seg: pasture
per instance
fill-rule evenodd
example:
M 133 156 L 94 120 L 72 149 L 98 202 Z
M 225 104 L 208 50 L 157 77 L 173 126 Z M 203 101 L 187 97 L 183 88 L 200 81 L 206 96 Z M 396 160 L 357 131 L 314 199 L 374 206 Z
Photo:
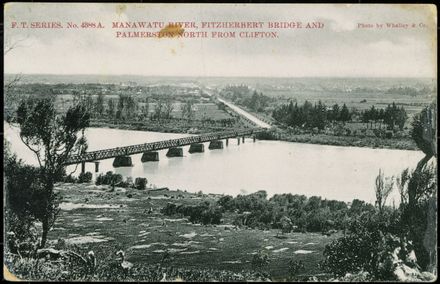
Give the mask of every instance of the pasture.
M 116 259 L 115 252 L 121 249 L 126 252 L 126 259 L 138 267 L 161 263 L 165 255 L 169 256 L 164 265 L 188 269 L 210 269 L 236 272 L 253 270 L 251 262 L 255 253 L 267 254 L 270 262 L 263 270 L 269 273 L 274 280 L 284 280 L 289 276 L 289 260 L 301 260 L 306 268 L 298 275 L 312 275 L 322 273 L 318 265 L 322 258 L 322 253 L 326 244 L 337 238 L 339 233 L 329 237 L 315 233 L 291 233 L 282 235 L 278 230 L 260 230 L 234 227 L 230 222 L 232 216 L 226 215 L 221 225 L 203 225 L 190 223 L 186 218 L 164 216 L 159 210 L 169 202 L 194 204 L 202 200 L 215 201 L 219 196 L 165 190 L 155 191 L 117 188 L 112 193 L 107 186 L 72 184 L 61 184 L 56 187 L 63 199 L 60 206 L 61 212 L 53 230 L 49 234 L 50 244 L 56 244 L 58 239 L 63 239 L 68 244 L 85 253 L 90 250 L 94 250 L 98 263 Z

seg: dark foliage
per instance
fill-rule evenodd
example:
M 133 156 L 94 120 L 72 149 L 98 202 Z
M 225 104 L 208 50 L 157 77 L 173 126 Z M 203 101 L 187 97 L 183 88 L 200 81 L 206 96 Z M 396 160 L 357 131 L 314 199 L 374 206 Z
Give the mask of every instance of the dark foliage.
M 97 176 L 95 184 L 98 185 L 106 185 L 117 186 L 123 182 L 123 178 L 122 175 L 118 174 L 114 174 L 113 172 L 109 171 L 104 175 L 101 174 Z
M 222 211 L 220 207 L 215 205 L 208 202 L 204 202 L 196 205 L 177 205 L 173 203 L 168 203 L 165 207 L 161 209 L 161 212 L 166 215 L 170 216 L 178 214 L 184 216 L 188 217 L 190 222 L 195 223 L 201 223 L 205 225 L 210 224 L 220 224 L 222 216 Z
M 336 104 L 328 111 L 327 106 L 320 101 L 316 104 L 305 101 L 303 105 L 294 104 L 291 102 L 287 105 L 283 105 L 274 110 L 272 116 L 277 121 L 287 125 L 309 129 L 316 128 L 320 130 L 324 129 L 328 122 L 339 121 L 344 123 L 351 120 L 352 115 L 345 103 L 341 108 Z
M 281 194 L 276 194 L 267 201 L 267 195 L 265 191 L 261 191 L 247 195 L 239 195 L 234 198 L 230 196 L 223 196 L 216 202 L 225 211 L 233 211 L 238 212 L 233 223 L 237 225 L 263 229 L 272 228 L 283 230 L 281 232 L 300 231 L 324 232 L 346 228 L 348 219 L 357 217 L 364 212 L 374 211 L 374 207 L 362 201 L 355 199 L 350 207 L 344 202 L 333 200 L 324 200 L 319 197 L 313 196 L 309 198 L 303 195 Z
M 87 172 L 83 173 L 80 173 L 78 177 L 78 183 L 90 183 L 92 180 L 93 176 L 91 172 Z
M 139 189 L 137 190 L 142 190 L 146 189 L 147 181 L 147 179 L 145 178 L 141 178 L 139 177 L 135 179 L 135 188 Z

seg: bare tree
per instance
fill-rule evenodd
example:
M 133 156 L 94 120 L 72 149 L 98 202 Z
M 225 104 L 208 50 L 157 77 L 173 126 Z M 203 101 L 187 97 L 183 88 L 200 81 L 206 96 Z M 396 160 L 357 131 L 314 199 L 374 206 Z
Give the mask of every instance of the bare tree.
M 164 105 L 162 101 L 163 100 L 158 100 L 156 103 L 154 111 L 154 117 L 158 120 L 160 120 L 161 119 L 163 114 L 161 113 L 163 113 Z
M 167 119 L 171 118 L 171 114 L 174 108 L 174 106 L 171 100 L 172 99 L 169 99 L 165 101 L 164 110 L 164 117 Z
M 12 79 L 4 80 L 4 105 L 12 109 L 16 109 L 20 100 L 22 99 L 20 94 L 12 94 L 11 91 L 22 79 L 22 73 L 13 75 Z M 25 38 L 17 39 L 13 41 L 5 39 L 4 48 L 4 58 L 8 54 L 13 50 L 24 45 L 21 44 L 28 38 L 24 37 Z
M 376 178 L 376 186 L 375 190 L 376 194 L 376 205 L 378 208 L 380 213 L 382 213 L 384 206 L 385 208 L 386 201 L 388 197 L 392 190 L 394 183 L 394 177 L 389 178 L 385 178 L 383 173 L 381 169 L 379 169 L 379 174 Z
M 194 117 L 193 102 L 189 100 L 184 105 L 182 109 L 182 117 L 186 117 L 189 121 L 190 120 Z
M 396 184 L 399 190 L 400 197 L 401 201 L 401 204 L 407 204 L 408 202 L 408 193 L 406 187 L 407 184 L 411 176 L 409 173 L 409 169 L 407 167 L 401 174 L 401 176 L 396 179 Z

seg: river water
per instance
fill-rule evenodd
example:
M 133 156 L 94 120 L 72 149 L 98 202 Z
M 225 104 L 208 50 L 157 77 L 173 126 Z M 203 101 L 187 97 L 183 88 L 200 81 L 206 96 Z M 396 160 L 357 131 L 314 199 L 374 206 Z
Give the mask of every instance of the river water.
M 330 146 L 274 141 L 257 141 L 253 143 L 251 138 L 244 143 L 237 144 L 237 139 L 229 139 L 229 146 L 219 150 L 208 150 L 208 143 L 205 143 L 205 153 L 188 154 L 189 146 L 184 147 L 184 157 L 166 158 L 166 150 L 159 151 L 160 162 L 141 163 L 141 154 L 131 156 L 135 166 L 126 168 L 112 168 L 112 159 L 100 161 L 100 172 L 114 171 L 124 176 L 147 177 L 149 185 L 193 192 L 236 194 L 250 193 L 259 190 L 266 190 L 270 196 L 277 193 L 303 194 L 307 196 L 318 195 L 324 198 L 351 201 L 355 198 L 374 203 L 375 198 L 374 191 L 375 179 L 381 167 L 386 176 L 397 175 L 407 167 L 414 168 L 424 154 L 419 151 L 396 150 Z M 90 128 L 85 131 L 90 151 L 107 148 L 117 147 L 182 137 L 190 135 L 97 128 Z M 28 163 L 36 164 L 36 159 L 33 154 L 21 141 L 18 136 L 19 130 L 5 123 L 5 138 L 11 142 L 11 150 Z M 399 200 L 397 188 L 391 195 L 390 203 L 394 197 L 397 205 Z M 87 163 L 86 171 L 94 172 L 94 163 Z M 75 167 L 69 166 L 67 170 L 71 171 Z M 76 175 L 80 170 L 80 166 L 77 166 Z

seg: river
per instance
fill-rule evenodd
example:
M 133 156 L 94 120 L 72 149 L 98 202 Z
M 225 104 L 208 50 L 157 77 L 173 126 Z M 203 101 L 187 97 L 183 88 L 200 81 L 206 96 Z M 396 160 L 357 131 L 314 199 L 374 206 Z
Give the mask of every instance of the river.
M 141 154 L 131 156 L 135 166 L 127 168 L 112 168 L 112 159 L 100 161 L 100 172 L 114 171 L 125 176 L 146 177 L 150 186 L 166 187 L 194 192 L 202 191 L 206 193 L 221 193 L 234 195 L 254 192 L 258 190 L 266 190 L 270 196 L 277 193 L 303 194 L 307 196 L 317 195 L 324 198 L 351 201 L 355 198 L 374 203 L 375 197 L 374 190 L 375 180 L 380 168 L 384 170 L 386 176 L 397 175 L 407 167 L 414 168 L 424 154 L 418 151 L 360 148 L 306 144 L 278 141 L 257 141 L 253 143 L 251 138 L 238 145 L 236 139 L 229 139 L 229 146 L 219 150 L 208 150 L 208 143 L 205 143 L 205 153 L 188 154 L 189 146 L 184 147 L 184 157 L 174 158 L 166 158 L 166 150 L 159 151 L 160 162 L 141 163 Z M 85 131 L 90 151 L 188 136 L 188 134 L 177 134 L 96 128 L 90 128 Z M 36 157 L 21 141 L 18 136 L 19 130 L 5 123 L 5 139 L 11 142 L 11 150 L 28 163 L 36 164 Z M 397 204 L 399 200 L 397 188 L 391 195 L 390 202 L 394 198 Z M 87 163 L 86 171 L 94 172 L 94 163 Z M 67 170 L 71 171 L 75 167 L 69 166 Z M 80 171 L 79 165 L 75 173 Z

